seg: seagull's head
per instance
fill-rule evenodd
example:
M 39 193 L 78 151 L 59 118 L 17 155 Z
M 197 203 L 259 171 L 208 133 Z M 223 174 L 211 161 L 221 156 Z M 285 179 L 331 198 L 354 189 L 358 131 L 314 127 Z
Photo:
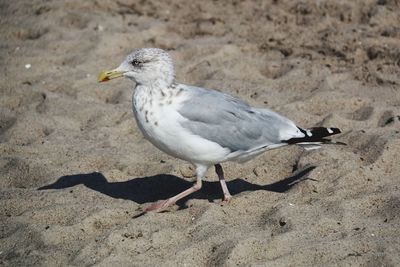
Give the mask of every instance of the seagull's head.
M 126 77 L 135 81 L 137 84 L 150 85 L 157 83 L 161 83 L 167 86 L 173 82 L 174 78 L 174 71 L 172 59 L 166 51 L 156 48 L 142 48 L 134 51 L 126 57 L 124 61 L 115 69 L 108 71 L 101 72 L 98 79 L 101 83 L 119 77 Z

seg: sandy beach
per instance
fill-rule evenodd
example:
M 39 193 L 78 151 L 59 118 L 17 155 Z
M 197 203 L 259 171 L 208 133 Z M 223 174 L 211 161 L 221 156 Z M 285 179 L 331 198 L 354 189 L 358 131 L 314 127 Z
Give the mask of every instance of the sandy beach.
M 400 4 L 399 0 L 313 1 L 272 0 L 268 1 L 211 1 L 190 3 L 182 0 L 156 1 L 101 0 L 87 1 L 0 1 L 0 69 L 0 266 L 400 266 Z M 96 77 L 100 71 L 115 68 L 132 50 L 143 47 L 157 47 L 169 51 L 175 63 L 176 80 L 181 83 L 210 88 L 239 97 L 253 106 L 270 108 L 288 117 L 303 127 L 339 127 L 343 133 L 332 138 L 348 145 L 327 145 L 318 150 L 306 151 L 296 145 L 270 151 L 244 164 L 223 163 L 228 186 L 234 198 L 228 205 L 221 205 L 222 193 L 214 169 L 208 171 L 201 190 L 179 202 L 166 212 L 141 214 L 144 208 L 190 187 L 195 178 L 192 165 L 168 156 L 144 139 L 134 120 L 131 106 L 132 82 L 124 78 L 99 84 Z

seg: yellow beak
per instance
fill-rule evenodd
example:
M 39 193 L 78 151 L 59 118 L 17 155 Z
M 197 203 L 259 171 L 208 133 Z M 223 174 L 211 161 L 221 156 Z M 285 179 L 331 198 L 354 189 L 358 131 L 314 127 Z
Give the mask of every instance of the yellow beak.
M 106 81 L 120 77 L 122 77 L 124 73 L 123 71 L 112 70 L 110 71 L 104 71 L 99 74 L 98 78 L 98 82 L 106 82 Z

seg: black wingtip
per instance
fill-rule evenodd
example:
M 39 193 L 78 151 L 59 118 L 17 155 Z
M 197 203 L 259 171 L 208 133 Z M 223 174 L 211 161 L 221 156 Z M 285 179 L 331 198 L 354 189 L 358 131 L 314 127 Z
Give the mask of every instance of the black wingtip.
M 303 133 L 310 137 L 312 136 L 319 137 L 324 137 L 333 135 L 341 133 L 341 131 L 339 128 L 329 127 L 328 128 L 322 127 L 312 127 L 314 128 L 306 129 L 301 129 L 299 128 Z
M 324 141 L 326 141 L 325 137 L 341 133 L 341 130 L 338 128 L 334 128 L 316 127 L 308 129 L 303 129 L 299 127 L 298 128 L 304 135 L 304 137 L 300 137 L 292 138 L 291 139 L 282 141 L 288 144 L 309 143 L 324 143 Z
M 330 135 L 338 134 L 342 132 L 341 131 L 339 128 L 327 128 L 325 129 L 329 129 L 333 131 L 334 132 Z

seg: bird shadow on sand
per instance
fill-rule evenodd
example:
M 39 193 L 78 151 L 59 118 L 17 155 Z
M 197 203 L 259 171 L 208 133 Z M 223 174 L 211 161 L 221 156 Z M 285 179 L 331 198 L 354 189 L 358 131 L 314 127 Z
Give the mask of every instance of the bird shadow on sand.
M 91 189 L 109 196 L 113 198 L 130 200 L 139 204 L 150 203 L 169 198 L 192 186 L 192 183 L 176 176 L 163 174 L 153 176 L 137 178 L 128 181 L 120 182 L 108 182 L 106 178 L 102 173 L 94 172 L 95 173 L 70 175 L 60 177 L 57 181 L 51 184 L 38 188 L 38 190 L 61 189 L 69 188 L 77 185 L 82 184 Z M 289 190 L 296 184 L 309 178 L 305 176 L 314 169 L 314 165 L 302 170 L 293 175 L 277 182 L 265 185 L 260 185 L 254 184 L 239 178 L 227 182 L 227 185 L 232 195 L 236 195 L 243 192 L 248 191 L 264 190 L 279 193 L 283 193 Z M 206 199 L 212 202 L 216 200 L 222 199 L 223 196 L 219 181 L 211 182 L 204 180 L 202 189 L 177 202 L 179 209 L 187 208 L 186 202 L 191 199 Z

